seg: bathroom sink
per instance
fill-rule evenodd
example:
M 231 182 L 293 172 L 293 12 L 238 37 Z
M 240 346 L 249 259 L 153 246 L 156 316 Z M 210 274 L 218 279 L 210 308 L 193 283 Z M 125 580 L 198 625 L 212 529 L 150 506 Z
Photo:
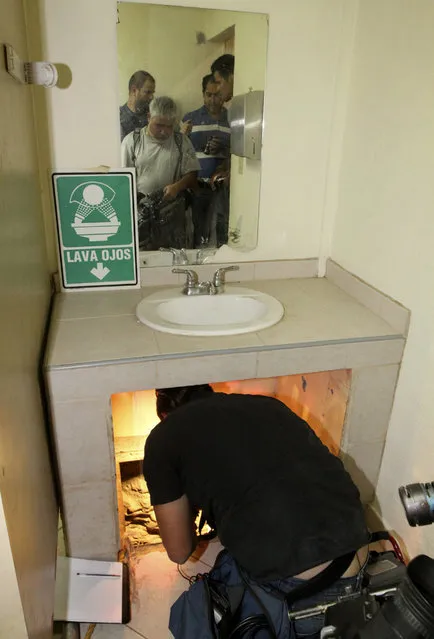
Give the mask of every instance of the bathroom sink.
M 233 335 L 257 331 L 276 324 L 282 318 L 284 310 L 281 303 L 272 296 L 251 289 L 227 286 L 225 292 L 215 295 L 197 295 L 191 296 L 183 295 L 179 289 L 174 289 L 159 291 L 148 296 L 139 303 L 136 310 L 137 318 L 143 323 L 156 330 L 174 334 L 192 336 L 210 336 Z

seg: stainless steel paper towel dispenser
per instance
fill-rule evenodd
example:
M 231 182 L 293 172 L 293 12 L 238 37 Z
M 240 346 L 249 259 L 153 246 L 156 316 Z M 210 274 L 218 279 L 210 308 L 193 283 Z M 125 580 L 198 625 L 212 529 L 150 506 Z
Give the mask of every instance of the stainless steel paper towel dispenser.
M 231 153 L 237 156 L 243 157 L 254 160 L 260 160 L 262 147 L 263 115 L 264 91 L 252 91 L 242 95 L 234 96 L 229 111 L 229 116 L 231 131 Z

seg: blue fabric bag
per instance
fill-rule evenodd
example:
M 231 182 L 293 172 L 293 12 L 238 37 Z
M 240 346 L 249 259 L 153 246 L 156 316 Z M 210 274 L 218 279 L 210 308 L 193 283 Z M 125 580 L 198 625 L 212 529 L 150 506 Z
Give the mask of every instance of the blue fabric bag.
M 258 639 L 290 639 L 294 637 L 288 617 L 288 609 L 286 603 L 250 581 L 243 575 L 234 559 L 227 551 L 223 550 L 218 556 L 214 566 L 210 572 L 202 576 L 192 584 L 188 591 L 184 592 L 172 606 L 170 615 L 169 628 L 175 639 L 227 639 L 239 623 L 240 629 L 234 637 L 254 637 Z M 213 610 L 217 610 L 218 625 Z M 252 632 L 247 632 L 251 624 Z M 263 628 L 258 630 L 258 624 Z

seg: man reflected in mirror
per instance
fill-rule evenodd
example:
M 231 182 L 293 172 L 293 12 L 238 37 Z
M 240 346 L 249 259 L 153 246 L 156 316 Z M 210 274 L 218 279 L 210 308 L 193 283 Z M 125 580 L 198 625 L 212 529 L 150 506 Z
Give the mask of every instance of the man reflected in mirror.
M 218 87 L 224 103 L 229 103 L 233 96 L 234 84 L 234 79 L 235 57 L 231 54 L 224 54 L 214 61 L 211 66 L 211 72 L 214 76 L 215 81 Z
M 217 179 L 229 175 L 230 150 L 230 129 L 226 110 L 223 105 L 223 100 L 213 75 L 209 74 L 203 78 L 202 83 L 203 105 L 198 109 L 184 115 L 181 130 L 188 135 L 196 151 L 196 155 L 200 163 L 200 170 L 198 176 L 198 188 L 193 197 L 192 212 L 194 231 L 194 248 L 209 246 L 210 242 L 220 246 L 227 241 L 227 231 L 229 212 L 228 185 Z
M 156 85 L 155 80 L 150 73 L 142 70 L 137 70 L 131 77 L 129 81 L 129 94 L 128 101 L 120 107 L 120 118 L 121 140 L 136 128 L 141 128 L 147 125 L 149 113 L 149 106 L 155 92 Z
M 136 129 L 125 137 L 121 145 L 122 167 L 136 167 L 138 199 L 138 217 L 139 245 L 142 250 L 157 250 L 162 247 L 187 248 L 187 210 L 189 206 L 188 190 L 197 188 L 197 174 L 200 169 L 200 165 L 189 137 L 174 129 L 178 121 L 176 104 L 169 96 L 156 97 L 151 103 L 149 124 L 141 129 Z

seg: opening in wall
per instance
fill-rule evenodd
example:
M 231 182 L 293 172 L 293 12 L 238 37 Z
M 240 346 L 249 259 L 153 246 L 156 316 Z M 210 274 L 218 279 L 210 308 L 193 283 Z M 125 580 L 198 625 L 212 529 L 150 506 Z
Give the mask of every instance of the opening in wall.
M 142 472 L 142 465 L 145 441 L 150 431 L 159 421 L 156 413 L 154 389 L 116 394 L 111 397 L 113 423 L 119 517 L 119 522 L 123 547 L 145 552 L 162 549 L 157 523 Z M 250 394 L 260 394 L 278 398 L 309 424 L 326 446 L 335 454 L 339 454 L 351 381 L 351 370 L 337 370 L 303 375 L 282 376 L 264 379 L 241 380 L 211 384 L 215 392 Z

